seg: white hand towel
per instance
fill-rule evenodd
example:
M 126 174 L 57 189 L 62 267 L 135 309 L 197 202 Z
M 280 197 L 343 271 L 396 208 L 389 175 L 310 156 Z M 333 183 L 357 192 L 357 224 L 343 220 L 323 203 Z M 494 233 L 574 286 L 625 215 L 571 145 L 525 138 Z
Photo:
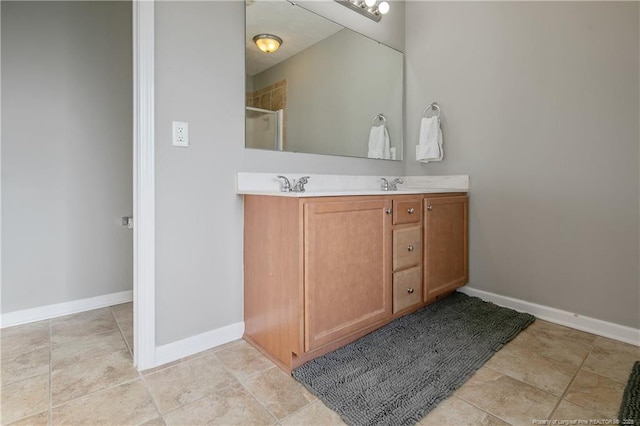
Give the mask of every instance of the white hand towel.
M 390 140 L 386 125 L 377 126 L 372 126 L 370 132 L 368 148 L 368 158 L 385 159 L 390 159 Z
M 421 123 L 419 139 L 419 143 L 416 147 L 416 160 L 420 162 L 427 163 L 430 161 L 441 161 L 443 158 L 443 143 L 442 134 L 437 117 L 429 117 L 427 118 L 422 118 Z

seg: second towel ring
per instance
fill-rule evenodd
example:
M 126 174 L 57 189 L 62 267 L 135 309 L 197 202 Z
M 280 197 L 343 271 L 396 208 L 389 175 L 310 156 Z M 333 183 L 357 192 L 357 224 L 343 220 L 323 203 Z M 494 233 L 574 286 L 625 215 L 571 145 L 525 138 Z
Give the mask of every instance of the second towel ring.
M 432 111 L 434 115 L 433 116 L 440 120 L 441 112 L 441 110 L 438 104 L 438 102 L 434 102 L 427 106 L 423 112 L 422 117 L 425 118 L 430 109 Z
M 383 123 L 381 124 L 386 124 L 386 120 L 385 116 L 381 113 L 377 115 L 372 119 L 371 124 L 373 126 L 375 125 L 377 120 L 379 120 Z

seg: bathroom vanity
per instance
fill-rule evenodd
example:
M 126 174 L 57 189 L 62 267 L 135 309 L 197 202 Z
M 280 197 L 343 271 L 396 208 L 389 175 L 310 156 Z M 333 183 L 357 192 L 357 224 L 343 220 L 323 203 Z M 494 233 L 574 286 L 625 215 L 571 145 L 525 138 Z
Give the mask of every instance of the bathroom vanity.
M 464 285 L 468 279 L 467 242 L 467 192 L 442 190 L 391 191 L 384 193 L 361 192 L 366 195 L 277 194 L 244 194 L 244 304 L 245 338 L 284 370 L 289 371 L 307 361 L 349 343 L 399 317 L 430 303 Z
M 237 193 L 244 196 L 244 338 L 287 372 L 307 361 L 346 344 L 457 289 L 468 281 L 467 250 L 467 202 L 468 176 L 412 176 L 404 177 L 311 175 L 306 192 L 279 192 L 300 189 L 307 183 L 299 174 L 296 183 L 272 173 L 238 173 Z M 388 44 L 404 39 L 402 26 L 394 26 L 380 41 L 367 37 L 383 35 L 371 30 L 367 36 L 335 22 L 341 11 L 327 19 L 321 15 L 330 9 L 318 8 L 307 1 L 293 7 L 288 2 L 246 2 L 246 40 L 250 41 L 265 28 L 307 41 L 306 48 L 295 54 L 285 54 L 287 41 L 278 55 L 265 55 L 249 41 L 245 48 L 246 116 L 245 147 L 251 148 L 368 158 L 379 158 L 367 150 L 372 128 L 384 127 L 389 134 L 389 156 L 394 160 L 403 160 L 404 55 Z M 344 79 L 345 68 L 359 79 Z M 308 67 L 308 63 L 321 63 L 323 67 Z

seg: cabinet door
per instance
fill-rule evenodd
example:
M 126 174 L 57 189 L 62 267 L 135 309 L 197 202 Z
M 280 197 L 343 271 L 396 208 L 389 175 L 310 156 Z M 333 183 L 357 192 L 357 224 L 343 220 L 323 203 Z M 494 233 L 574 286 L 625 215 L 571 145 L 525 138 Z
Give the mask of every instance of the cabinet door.
M 425 285 L 424 297 L 425 301 L 464 285 L 468 282 L 467 229 L 467 196 L 452 196 L 439 198 L 425 198 L 424 203 L 424 252 L 425 258 L 424 263 Z
M 331 201 L 305 204 L 304 210 L 305 248 L 304 256 L 305 290 L 305 350 L 310 351 L 348 335 L 391 315 L 391 299 L 392 293 L 390 284 L 391 272 L 391 216 L 385 211 L 391 207 L 390 200 L 369 200 L 365 201 Z

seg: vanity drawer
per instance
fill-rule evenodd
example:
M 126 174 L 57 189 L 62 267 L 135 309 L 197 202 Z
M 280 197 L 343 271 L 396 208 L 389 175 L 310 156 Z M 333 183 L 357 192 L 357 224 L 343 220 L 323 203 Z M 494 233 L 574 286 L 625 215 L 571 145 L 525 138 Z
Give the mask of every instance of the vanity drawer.
M 414 227 L 393 230 L 393 271 L 411 266 L 420 264 L 422 259 L 421 227 L 417 226 Z
M 412 223 L 419 223 L 421 219 L 421 199 L 417 198 L 416 199 L 406 200 L 393 200 L 393 225 Z
M 422 302 L 422 268 L 418 265 L 417 267 L 394 273 L 393 276 L 393 312 L 394 314 L 412 306 Z

